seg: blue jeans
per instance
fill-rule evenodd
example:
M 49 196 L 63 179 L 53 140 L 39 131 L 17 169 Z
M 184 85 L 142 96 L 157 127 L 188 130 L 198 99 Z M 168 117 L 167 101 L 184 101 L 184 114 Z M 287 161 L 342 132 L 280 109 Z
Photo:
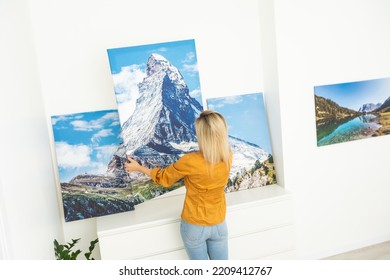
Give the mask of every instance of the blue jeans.
M 181 225 L 180 227 L 181 235 L 186 251 L 188 255 L 191 260 L 228 260 L 228 230 L 227 225 L 225 221 L 219 224 L 212 226 L 201 226 L 190 224 L 181 219 Z

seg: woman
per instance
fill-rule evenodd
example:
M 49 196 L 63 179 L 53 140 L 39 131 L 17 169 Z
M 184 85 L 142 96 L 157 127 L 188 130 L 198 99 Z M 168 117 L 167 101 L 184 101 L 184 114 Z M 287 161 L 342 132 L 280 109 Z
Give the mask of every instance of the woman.
M 181 217 L 181 235 L 187 253 L 190 259 L 204 260 L 209 259 L 215 260 L 228 259 L 228 232 L 225 220 L 226 210 L 226 204 L 224 188 L 228 180 L 232 159 L 232 154 L 228 142 L 227 124 L 223 116 L 216 111 L 206 110 L 196 119 L 195 128 L 199 147 L 199 151 L 186 154 L 177 161 L 164 169 L 156 168 L 150 169 L 140 165 L 129 156 L 129 162 L 125 164 L 127 172 L 139 171 L 149 176 L 154 182 L 168 188 L 180 179 L 184 178 L 186 194 Z

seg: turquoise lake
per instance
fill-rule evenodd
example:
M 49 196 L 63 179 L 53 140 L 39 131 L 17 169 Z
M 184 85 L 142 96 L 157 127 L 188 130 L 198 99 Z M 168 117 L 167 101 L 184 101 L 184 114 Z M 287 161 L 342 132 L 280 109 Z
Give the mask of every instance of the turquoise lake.
M 324 136 L 317 141 L 317 146 L 322 146 L 327 145 L 349 141 L 361 139 L 369 137 L 378 129 L 381 127 L 376 121 L 377 117 L 371 114 L 362 115 L 340 125 L 330 133 Z M 321 128 L 318 130 L 321 131 Z

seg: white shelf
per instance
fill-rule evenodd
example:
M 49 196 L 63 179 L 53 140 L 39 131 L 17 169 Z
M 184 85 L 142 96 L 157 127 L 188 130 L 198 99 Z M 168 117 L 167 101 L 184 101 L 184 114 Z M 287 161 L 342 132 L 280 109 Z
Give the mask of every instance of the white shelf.
M 181 259 L 186 258 L 179 231 L 181 209 L 184 201 L 185 189 L 181 188 L 161 197 L 137 205 L 134 211 L 101 217 L 97 219 L 97 228 L 102 259 Z M 229 229 L 229 253 L 232 259 L 256 259 L 274 255 L 279 256 L 291 256 L 294 248 L 293 233 L 292 195 L 283 188 L 277 185 L 263 187 L 240 191 L 226 194 L 227 204 L 227 221 Z M 247 246 L 247 250 L 239 250 Z M 254 242 L 256 246 L 250 245 Z

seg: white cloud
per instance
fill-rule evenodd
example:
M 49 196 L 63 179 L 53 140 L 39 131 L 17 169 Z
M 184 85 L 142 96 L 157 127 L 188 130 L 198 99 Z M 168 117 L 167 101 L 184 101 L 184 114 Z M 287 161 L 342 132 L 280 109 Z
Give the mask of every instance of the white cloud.
M 188 64 L 194 61 L 195 55 L 195 53 L 193 52 L 190 52 L 186 53 L 186 56 L 181 62 L 185 64 Z
M 226 104 L 236 104 L 242 102 L 242 97 L 240 96 L 230 96 L 223 98 L 223 103 Z
M 99 120 L 104 123 L 109 123 L 109 126 L 116 126 L 120 124 L 119 120 L 119 116 L 118 112 L 111 112 L 106 114 Z
M 89 131 L 98 130 L 103 128 L 107 122 L 112 122 L 110 125 L 111 127 L 112 123 L 117 123 L 118 121 L 118 114 L 115 112 L 111 112 L 102 116 L 101 118 L 94 120 L 89 121 L 79 120 L 72 121 L 71 124 L 76 131 Z
M 208 104 L 208 109 L 211 110 L 215 111 L 216 110 L 216 106 L 213 104 Z
M 62 122 L 62 121 L 66 122 L 74 119 L 79 119 L 83 117 L 82 115 L 75 115 L 77 116 L 69 115 L 63 115 L 61 116 L 56 116 L 52 117 L 51 121 L 53 126 L 55 126 L 58 122 Z M 58 126 L 57 128 L 59 128 Z
M 193 76 L 198 73 L 198 67 L 197 63 L 193 64 L 183 64 L 182 67 L 181 71 L 186 72 L 184 73 L 188 73 L 189 76 Z
M 168 51 L 168 49 L 164 47 L 161 47 L 159 48 L 158 49 L 159 52 L 164 52 Z
M 77 119 L 81 119 L 85 116 L 82 114 L 78 115 L 69 117 L 72 118 Z
M 242 100 L 241 96 L 227 96 L 229 97 L 219 98 L 217 99 L 218 101 L 208 105 L 208 108 L 212 110 L 216 110 L 217 108 L 221 108 L 225 106 L 226 105 L 238 104 L 238 103 L 242 102 Z
M 114 135 L 114 132 L 113 134 L 112 129 L 103 129 L 101 130 L 100 130 L 91 137 L 92 144 L 93 143 L 95 143 L 99 141 L 100 139 L 105 137 Z
M 107 113 L 100 118 L 103 122 L 106 121 L 118 121 L 118 116 L 117 112 L 111 112 Z
M 85 121 L 73 121 L 69 124 L 73 125 L 74 130 L 83 131 L 92 131 L 94 130 L 103 128 L 103 124 L 101 121 L 97 120 L 93 120 L 89 122 Z
M 92 162 L 90 168 L 88 172 L 92 174 L 104 174 L 107 170 L 107 164 L 104 163 L 99 161 L 100 162 Z
M 116 97 L 118 105 L 118 109 L 120 117 L 120 121 L 122 124 L 131 116 L 135 109 L 135 104 L 137 99 L 139 95 L 138 84 L 146 77 L 146 73 L 142 70 L 140 65 L 133 65 L 122 67 L 121 72 L 113 75 L 114 84 Z
M 118 147 L 117 145 L 111 144 L 113 145 L 109 145 L 101 146 L 96 149 L 97 153 L 96 156 L 99 161 L 108 162 L 116 151 L 117 151 Z M 108 161 L 106 160 L 109 159 Z
M 186 73 L 190 76 L 194 76 L 197 72 L 198 74 L 198 66 L 195 60 L 195 53 L 193 52 L 188 52 L 185 57 L 181 62 L 182 64 L 181 71 Z
M 223 103 L 219 103 L 215 104 L 209 104 L 208 107 L 210 110 L 218 110 L 216 109 L 221 108 L 225 106 L 225 104 Z
M 77 121 L 72 121 L 71 124 L 73 126 L 74 130 L 79 131 L 91 131 L 95 129 L 100 129 L 101 127 L 101 125 L 95 122 L 96 123 L 80 120 L 75 120 Z
M 118 121 L 115 121 L 110 124 L 110 126 L 116 126 L 120 125 L 119 119 Z
M 189 93 L 190 96 L 194 98 L 197 98 L 201 96 L 201 92 L 200 89 L 197 89 L 193 90 L 190 92 Z
M 52 125 L 56 125 L 57 122 L 67 120 L 67 117 L 65 116 L 55 116 L 57 117 L 52 117 L 51 119 Z
M 89 146 L 85 145 L 71 145 L 65 142 L 56 142 L 56 152 L 57 156 L 58 166 L 62 168 L 77 168 L 89 166 L 91 162 L 90 156 L 92 152 L 92 150 Z
M 95 149 L 96 153 L 96 157 L 97 161 L 91 163 L 91 172 L 95 174 L 101 174 L 106 173 L 108 164 L 112 158 L 113 154 L 117 151 L 118 146 L 116 145 L 105 145 L 107 146 L 102 146 L 98 147 Z

